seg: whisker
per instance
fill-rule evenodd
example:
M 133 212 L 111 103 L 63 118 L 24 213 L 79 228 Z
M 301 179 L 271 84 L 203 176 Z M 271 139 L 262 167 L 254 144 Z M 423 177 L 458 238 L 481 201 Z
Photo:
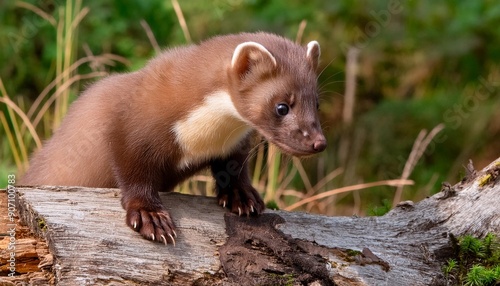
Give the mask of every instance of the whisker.
M 318 75 L 317 78 L 318 80 L 319 78 L 322 74 L 327 68 L 327 67 L 331 65 L 331 63 L 336 59 L 334 58 L 326 65 L 325 66 Z
M 346 82 L 344 81 L 342 81 L 338 80 L 340 81 L 335 81 L 329 82 L 319 87 L 320 90 L 322 90 L 329 86 L 333 84 L 344 83 Z
M 322 82 L 326 82 L 331 79 L 331 78 L 336 76 L 342 73 L 344 73 L 344 71 L 338 71 L 336 72 L 328 77 L 328 78 L 322 80 Z
M 335 95 L 337 95 L 341 97 L 342 97 L 345 95 L 337 91 L 333 90 L 324 90 L 326 91 L 321 91 L 319 95 L 320 97 L 324 95 L 325 94 L 331 93 Z
M 244 166 L 249 160 L 253 158 L 257 155 L 259 146 L 265 143 L 265 141 L 261 141 L 261 142 L 257 144 L 249 150 L 248 154 L 245 159 L 243 163 Z M 238 174 L 238 178 L 241 174 L 241 172 L 243 168 L 241 168 L 239 173 Z
M 248 126 L 243 125 L 235 128 L 227 135 L 225 140 L 222 146 L 222 149 L 224 149 L 228 140 L 231 138 L 231 134 L 232 134 L 238 130 L 239 129 L 247 127 Z

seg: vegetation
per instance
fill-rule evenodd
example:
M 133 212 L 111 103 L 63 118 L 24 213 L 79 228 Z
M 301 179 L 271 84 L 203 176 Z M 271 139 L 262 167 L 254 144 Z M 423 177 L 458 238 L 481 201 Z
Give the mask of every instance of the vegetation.
M 390 200 L 385 199 L 381 202 L 383 203 L 379 206 L 373 206 L 369 207 L 367 211 L 367 215 L 372 216 L 382 216 L 389 212 L 391 209 L 391 205 L 389 201 Z
M 401 200 L 418 200 L 438 191 L 442 181 L 457 181 L 461 167 L 472 157 L 478 168 L 498 157 L 500 127 L 498 85 L 500 81 L 500 31 L 497 26 L 500 19 L 500 4 L 495 1 L 362 1 L 280 0 L 152 1 L 8 0 L 2 2 L 0 12 L 0 122 L 0 186 L 5 186 L 8 173 L 22 174 L 28 166 L 28 156 L 57 128 L 69 105 L 87 85 L 110 72 L 122 72 L 139 69 L 162 48 L 196 42 L 217 34 L 263 30 L 283 35 L 302 43 L 318 39 L 322 47 L 321 97 L 320 110 L 324 129 L 329 141 L 328 149 L 320 156 L 300 161 L 283 155 L 272 146 L 260 144 L 253 155 L 253 181 L 267 202 L 274 201 L 280 209 L 300 208 L 326 214 L 363 215 L 369 206 L 384 205 L 375 214 Z M 213 182 L 203 173 L 179 187 L 180 191 L 201 194 L 211 193 Z M 403 186 L 385 181 L 399 178 L 414 180 L 414 186 Z M 370 190 L 360 191 L 368 186 L 373 186 Z
M 482 239 L 476 238 L 469 235 L 459 238 L 456 247 L 456 257 L 452 259 L 448 260 L 447 264 L 443 267 L 443 272 L 450 285 L 484 286 L 500 284 L 500 241 L 496 235 L 490 233 Z

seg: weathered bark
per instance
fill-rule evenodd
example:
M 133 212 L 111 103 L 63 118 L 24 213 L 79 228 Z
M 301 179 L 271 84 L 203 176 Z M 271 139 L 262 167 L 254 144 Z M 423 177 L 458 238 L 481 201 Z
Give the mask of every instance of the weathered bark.
M 257 218 L 238 217 L 227 213 L 215 203 L 215 199 L 171 193 L 162 194 L 162 200 L 171 213 L 179 231 L 176 246 L 149 242 L 127 227 L 124 222 L 125 213 L 119 204 L 119 191 L 114 189 L 93 189 L 61 187 L 19 188 L 18 208 L 20 215 L 33 231 L 46 239 L 54 259 L 53 271 L 57 285 L 191 285 L 413 285 L 437 285 L 445 283 L 441 273 L 441 266 L 454 252 L 451 236 L 470 234 L 481 237 L 490 231 L 500 236 L 500 216 L 497 209 L 500 204 L 500 159 L 480 172 L 469 172 L 462 182 L 418 203 L 404 202 L 385 216 L 361 218 L 353 217 L 328 217 L 295 212 L 269 211 Z

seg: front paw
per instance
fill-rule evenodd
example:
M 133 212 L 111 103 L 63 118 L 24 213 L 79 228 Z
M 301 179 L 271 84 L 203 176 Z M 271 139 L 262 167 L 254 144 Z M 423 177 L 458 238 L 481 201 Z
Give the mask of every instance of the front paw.
M 138 232 L 146 239 L 159 242 L 163 242 L 165 245 L 169 242 L 175 245 L 175 241 L 174 237 L 176 237 L 175 226 L 169 214 L 166 210 L 162 209 L 155 211 L 148 211 L 144 209 L 128 209 L 127 211 L 126 222 L 129 227 Z
M 265 205 L 263 201 L 258 193 L 252 186 L 244 188 L 235 188 L 232 190 L 219 190 L 217 197 L 219 205 L 220 205 L 231 210 L 231 212 L 241 215 L 246 214 L 247 216 L 252 215 L 258 215 L 262 213 L 265 209 Z

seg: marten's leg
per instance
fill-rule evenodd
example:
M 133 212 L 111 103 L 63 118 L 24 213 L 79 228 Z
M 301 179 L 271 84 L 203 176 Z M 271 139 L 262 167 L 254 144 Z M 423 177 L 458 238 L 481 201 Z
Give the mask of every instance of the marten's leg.
M 162 204 L 158 191 L 171 191 L 179 181 L 173 172 L 167 172 L 163 164 L 158 160 L 164 159 L 152 154 L 152 148 L 136 146 L 133 148 L 116 139 L 125 138 L 116 135 L 114 138 L 112 154 L 112 160 L 114 175 L 120 189 L 122 197 L 121 202 L 123 207 L 126 211 L 126 224 L 134 230 L 138 232 L 146 239 L 165 243 L 175 243 L 175 226 L 169 213 Z
M 264 203 L 259 194 L 251 184 L 251 181 L 248 172 L 248 167 L 246 161 L 248 154 L 246 151 L 238 151 L 225 159 L 213 160 L 211 164 L 211 169 L 216 182 L 217 199 L 219 204 L 230 209 L 234 213 L 241 215 L 257 215 L 263 212 L 265 208 Z
M 152 183 L 163 178 L 149 178 L 148 182 L 140 181 L 135 181 L 130 177 L 119 183 L 122 193 L 122 197 L 121 201 L 123 207 L 126 211 L 126 222 L 129 227 L 138 232 L 145 238 L 151 240 L 166 243 L 168 242 L 176 244 L 174 238 L 176 237 L 175 226 L 169 213 L 162 204 L 158 193 L 159 189 Z

